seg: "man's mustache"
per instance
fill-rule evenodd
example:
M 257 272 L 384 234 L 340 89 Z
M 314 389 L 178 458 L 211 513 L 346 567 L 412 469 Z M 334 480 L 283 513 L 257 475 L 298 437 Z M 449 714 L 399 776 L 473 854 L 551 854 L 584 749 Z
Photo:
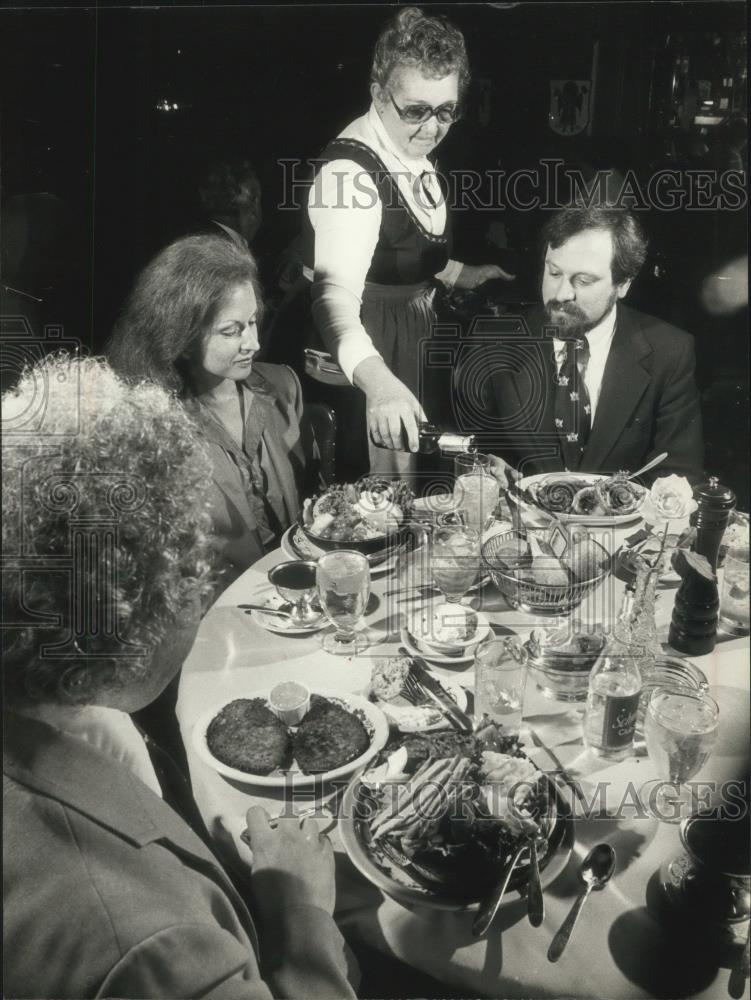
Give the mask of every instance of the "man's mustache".
M 547 304 L 548 311 L 556 310 L 565 313 L 565 314 L 579 318 L 584 316 L 583 312 L 577 305 L 570 303 L 563 303 L 556 300 L 550 300 Z

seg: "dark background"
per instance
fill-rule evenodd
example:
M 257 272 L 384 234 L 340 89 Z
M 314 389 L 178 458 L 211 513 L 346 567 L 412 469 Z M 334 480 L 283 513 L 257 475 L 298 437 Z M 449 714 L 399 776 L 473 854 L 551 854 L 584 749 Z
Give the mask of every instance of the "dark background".
M 276 257 L 297 231 L 298 213 L 277 210 L 284 196 L 280 158 L 313 158 L 344 125 L 367 109 L 371 46 L 393 6 L 255 6 L 63 9 L 29 5 L 0 13 L 3 46 L 3 255 L 4 317 L 23 314 L 38 338 L 50 322 L 94 351 L 100 349 L 136 272 L 165 241 L 189 228 L 196 215 L 196 181 L 207 160 L 234 149 L 250 155 L 263 184 L 264 223 L 255 246 L 272 301 L 278 293 L 273 280 Z M 552 3 L 424 5 L 433 13 L 445 13 L 465 34 L 474 81 L 464 118 L 454 126 L 439 151 L 442 169 L 537 168 L 541 157 L 558 157 L 584 171 L 607 167 L 646 178 L 659 167 L 722 169 L 722 132 L 693 125 L 697 80 L 710 81 L 714 107 L 725 97 L 728 111 L 746 112 L 745 3 Z M 746 210 L 731 212 L 642 212 L 651 240 L 651 258 L 628 301 L 685 328 L 696 336 L 707 441 L 707 466 L 727 479 L 748 509 L 748 366 L 747 311 L 725 320 L 708 316 L 696 298 L 703 277 L 746 249 Z M 537 294 L 535 239 L 541 212 L 462 212 L 457 216 L 455 256 L 468 261 L 496 261 L 515 267 L 519 299 Z M 548 125 L 551 79 L 591 79 L 594 58 L 597 65 L 590 130 L 568 138 L 556 135 Z M 506 247 L 487 241 L 492 222 L 505 224 Z M 28 194 L 54 195 L 29 210 Z M 162 100 L 178 104 L 178 110 L 156 110 Z

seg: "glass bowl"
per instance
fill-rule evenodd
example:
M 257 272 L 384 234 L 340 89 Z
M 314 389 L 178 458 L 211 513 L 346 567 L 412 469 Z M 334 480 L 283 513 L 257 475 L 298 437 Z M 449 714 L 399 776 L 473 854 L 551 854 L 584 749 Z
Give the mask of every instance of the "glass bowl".
M 568 625 L 551 632 L 541 629 L 534 629 L 524 645 L 529 655 L 529 671 L 543 695 L 549 699 L 564 702 L 581 702 L 586 700 L 591 669 L 604 648 L 606 639 L 598 625 L 589 633 L 575 633 Z

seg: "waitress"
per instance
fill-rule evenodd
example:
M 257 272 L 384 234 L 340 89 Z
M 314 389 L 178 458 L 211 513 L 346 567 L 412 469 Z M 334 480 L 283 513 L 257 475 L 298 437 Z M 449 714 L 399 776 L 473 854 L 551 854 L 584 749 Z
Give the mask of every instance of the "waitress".
M 449 288 L 472 289 L 493 278 L 513 279 L 496 265 L 470 266 L 451 259 L 449 219 L 444 191 L 429 157 L 460 113 L 460 100 L 468 85 L 469 71 L 463 35 L 444 18 L 427 16 L 414 6 L 398 12 L 376 42 L 371 77 L 372 103 L 367 113 L 350 124 L 323 152 L 321 167 L 310 190 L 303 242 L 304 273 L 311 282 L 312 314 L 318 331 L 349 381 L 365 393 L 372 472 L 406 474 L 414 471 L 419 421 L 426 419 L 420 402 L 421 342 L 430 337 L 436 317 L 433 305 L 436 278 Z

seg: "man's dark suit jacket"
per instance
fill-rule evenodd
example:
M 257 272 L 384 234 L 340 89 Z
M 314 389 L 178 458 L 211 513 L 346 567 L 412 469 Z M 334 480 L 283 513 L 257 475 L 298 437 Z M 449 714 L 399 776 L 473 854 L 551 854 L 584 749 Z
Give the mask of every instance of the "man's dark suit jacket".
M 703 443 L 699 398 L 695 382 L 693 337 L 675 327 L 619 304 L 615 331 L 603 376 L 593 427 L 578 471 L 612 473 L 621 470 L 634 471 L 664 450 L 669 456 L 647 479 L 674 473 L 697 481 L 702 475 Z M 456 423 L 464 433 L 476 432 L 481 450 L 498 454 L 526 475 L 565 469 L 553 420 L 555 365 L 551 330 L 540 307 L 526 318 L 502 318 L 476 322 L 471 336 L 462 344 L 454 373 Z

